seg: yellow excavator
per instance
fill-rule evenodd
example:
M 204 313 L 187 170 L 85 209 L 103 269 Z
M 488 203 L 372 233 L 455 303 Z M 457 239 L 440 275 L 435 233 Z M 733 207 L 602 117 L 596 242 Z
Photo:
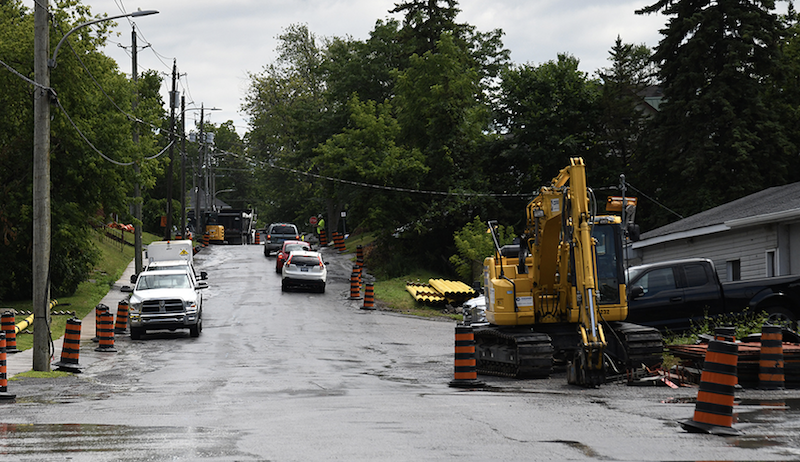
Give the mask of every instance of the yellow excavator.
M 621 219 L 616 216 L 596 216 L 592 190 L 587 187 L 585 165 L 582 158 L 571 158 L 569 166 L 561 170 L 548 186 L 543 186 L 527 207 L 527 226 L 517 246 L 500 246 L 495 232 L 496 222 L 488 222 L 495 246 L 495 255 L 484 260 L 484 285 L 487 324 L 474 326 L 478 373 L 522 378 L 548 377 L 555 363 L 566 365 L 568 383 L 591 387 L 603 384 L 610 373 L 621 374 L 644 365 L 650 367 L 662 361 L 663 341 L 658 329 L 623 322 L 627 314 Z

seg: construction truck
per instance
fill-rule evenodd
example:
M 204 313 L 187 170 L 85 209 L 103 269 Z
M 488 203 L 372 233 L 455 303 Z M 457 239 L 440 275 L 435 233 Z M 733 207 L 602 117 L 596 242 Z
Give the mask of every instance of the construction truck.
M 252 210 L 246 210 L 225 208 L 218 211 L 211 212 L 207 212 L 205 217 L 206 223 L 206 227 L 205 231 L 209 236 L 209 241 L 213 243 L 222 244 L 232 244 L 237 245 L 246 244 L 250 244 L 255 217 L 255 212 Z
M 627 308 L 621 218 L 616 216 L 596 216 L 593 192 L 587 186 L 583 158 L 573 158 L 548 186 L 542 187 L 535 198 L 528 204 L 526 228 L 517 245 L 500 247 L 495 230 L 497 222 L 488 222 L 495 246 L 495 255 L 484 260 L 484 291 L 486 298 L 486 324 L 474 326 L 478 373 L 523 378 L 549 377 L 554 364 L 566 365 L 568 383 L 593 387 L 604 383 L 608 374 L 619 373 L 660 363 L 663 350 L 663 340 L 658 330 L 625 322 Z

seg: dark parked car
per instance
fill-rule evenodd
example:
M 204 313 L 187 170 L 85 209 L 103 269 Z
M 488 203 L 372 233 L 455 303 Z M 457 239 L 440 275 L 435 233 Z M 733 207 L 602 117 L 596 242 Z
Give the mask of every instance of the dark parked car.
M 297 228 L 294 224 L 286 223 L 273 223 L 268 226 L 266 230 L 266 234 L 264 246 L 264 252 L 265 256 L 269 256 L 273 252 L 278 252 L 281 248 L 284 241 L 289 240 L 300 240 L 300 235 Z

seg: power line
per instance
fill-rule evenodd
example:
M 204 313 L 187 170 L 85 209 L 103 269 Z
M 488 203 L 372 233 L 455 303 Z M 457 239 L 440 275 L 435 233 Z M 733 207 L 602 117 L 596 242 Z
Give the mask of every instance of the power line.
M 105 160 L 113 164 L 120 166 L 127 166 L 134 165 L 135 162 L 120 162 L 112 159 L 97 148 L 94 145 L 85 135 L 75 123 L 65 109 L 58 98 L 54 98 L 55 103 L 56 103 L 69 122 L 80 136 L 86 143 L 90 147 Z M 164 148 L 161 152 L 153 156 L 145 158 L 147 160 L 152 160 L 162 155 L 175 142 L 172 142 Z
M 253 159 L 246 156 L 226 151 L 218 151 L 222 153 L 245 159 L 245 161 L 280 170 L 292 173 L 335 182 L 356 186 L 389 191 L 432 195 L 451 196 L 478 197 L 530 197 L 532 194 L 508 193 L 481 193 L 426 190 L 380 185 L 332 177 L 299 170 L 291 168 L 272 165 L 266 162 Z

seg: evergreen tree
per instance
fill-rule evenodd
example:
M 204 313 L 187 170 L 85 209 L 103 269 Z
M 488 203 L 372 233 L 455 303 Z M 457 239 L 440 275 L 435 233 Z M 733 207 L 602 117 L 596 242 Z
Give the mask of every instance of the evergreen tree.
M 659 67 L 665 100 L 653 122 L 650 147 L 637 183 L 646 184 L 651 191 L 657 191 L 661 201 L 687 216 L 770 186 L 790 181 L 790 172 L 797 170 L 796 150 L 787 134 L 790 129 L 781 119 L 785 102 L 773 87 L 781 80 L 781 42 L 784 30 L 771 0 L 661 0 L 638 13 L 662 12 L 670 17 L 653 57 Z M 665 223 L 664 216 L 653 208 L 639 214 L 650 227 Z
M 601 179 L 604 185 L 614 184 L 620 173 L 629 173 L 635 159 L 640 152 L 641 139 L 646 133 L 645 127 L 647 119 L 652 116 L 652 107 L 647 104 L 644 97 L 658 89 L 654 86 L 656 69 L 652 63 L 650 49 L 644 45 L 623 44 L 621 38 L 617 37 L 615 44 L 609 53 L 610 67 L 599 70 L 598 75 L 602 81 L 600 98 L 601 128 L 598 134 L 606 159 L 603 163 L 592 167 L 592 177 Z

